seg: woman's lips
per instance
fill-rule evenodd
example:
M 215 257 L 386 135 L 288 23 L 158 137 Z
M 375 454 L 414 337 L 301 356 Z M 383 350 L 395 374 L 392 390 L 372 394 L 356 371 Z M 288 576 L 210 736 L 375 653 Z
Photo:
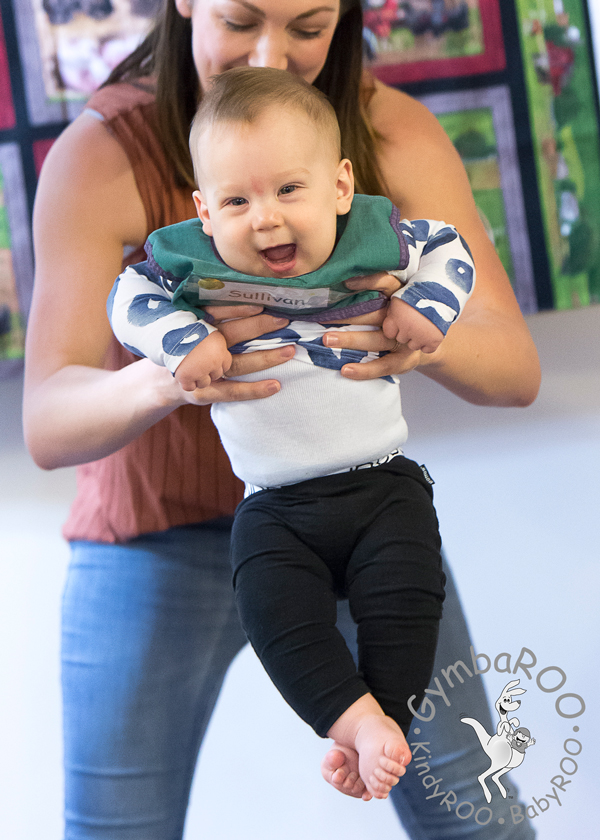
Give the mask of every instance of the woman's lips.
M 292 269 L 295 263 L 296 248 L 295 244 L 291 243 L 264 249 L 260 252 L 261 256 L 271 270 L 281 273 Z

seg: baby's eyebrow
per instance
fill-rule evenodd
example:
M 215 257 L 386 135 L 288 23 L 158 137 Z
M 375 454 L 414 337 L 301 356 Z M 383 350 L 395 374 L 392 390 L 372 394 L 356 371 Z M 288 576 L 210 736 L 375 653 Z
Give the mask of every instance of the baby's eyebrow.
M 294 168 L 295 169 L 285 171 L 279 174 L 279 177 L 283 179 L 290 178 L 290 177 L 303 175 L 305 176 L 310 174 L 310 170 L 304 167 Z

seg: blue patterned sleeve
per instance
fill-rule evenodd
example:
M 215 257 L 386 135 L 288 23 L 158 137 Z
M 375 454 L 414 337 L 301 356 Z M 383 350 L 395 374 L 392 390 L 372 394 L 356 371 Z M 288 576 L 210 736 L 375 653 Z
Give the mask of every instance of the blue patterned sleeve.
M 107 312 L 113 332 L 124 347 L 137 355 L 151 359 L 155 364 L 166 367 L 173 373 L 187 354 L 216 328 L 191 313 L 177 309 L 172 304 L 172 294 L 164 285 L 161 278 L 145 263 L 130 266 L 117 278 L 107 302 Z
M 405 285 L 392 295 L 406 302 L 430 320 L 445 335 L 449 328 L 460 315 L 473 290 L 475 282 L 475 268 L 468 245 L 453 226 L 440 221 L 424 220 L 402 220 L 401 228 L 409 247 L 409 266 L 402 272 L 393 272 Z

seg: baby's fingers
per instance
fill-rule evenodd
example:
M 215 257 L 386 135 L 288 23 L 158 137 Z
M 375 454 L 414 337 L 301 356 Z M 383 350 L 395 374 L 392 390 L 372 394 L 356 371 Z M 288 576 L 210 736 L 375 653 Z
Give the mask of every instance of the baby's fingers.
M 374 290 L 382 292 L 389 298 L 393 293 L 400 289 L 401 285 L 400 281 L 395 277 L 385 272 L 380 272 L 375 274 L 367 276 L 354 278 L 345 282 L 345 285 L 350 289 L 355 291 L 368 290 Z
M 208 320 L 212 323 L 216 324 L 223 320 L 239 319 L 252 317 L 261 313 L 264 308 L 260 306 L 250 305 L 229 306 L 225 305 L 219 306 L 214 305 L 205 307 L 205 310 L 210 317 Z
M 230 347 L 238 343 L 251 340 L 285 326 L 289 323 L 289 319 L 282 318 L 269 315 L 262 314 L 249 318 L 244 318 L 230 321 L 220 324 L 219 329 L 221 333 L 225 338 L 228 346 Z
M 443 339 L 443 335 L 440 333 L 439 339 L 437 338 L 426 340 L 425 342 L 417 340 L 411 340 L 406 343 L 410 350 L 419 350 L 426 354 L 434 353 L 440 345 Z
M 211 376 L 207 374 L 207 375 L 198 376 L 187 374 L 189 375 L 184 375 L 176 376 L 178 382 L 180 386 L 184 391 L 191 392 L 208 387 L 211 383 Z

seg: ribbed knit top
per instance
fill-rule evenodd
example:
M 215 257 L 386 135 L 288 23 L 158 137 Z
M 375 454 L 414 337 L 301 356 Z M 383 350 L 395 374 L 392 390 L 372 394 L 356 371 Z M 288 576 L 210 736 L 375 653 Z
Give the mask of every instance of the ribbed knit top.
M 123 542 L 138 535 L 232 514 L 242 495 L 242 485 L 233 474 L 210 417 L 209 408 L 188 405 L 178 408 L 131 443 L 112 455 L 77 468 L 77 494 L 63 531 L 65 539 L 107 542 Z M 177 185 L 156 133 L 157 117 L 153 93 L 149 89 L 122 83 L 99 90 L 89 101 L 88 108 L 101 115 L 108 129 L 122 146 L 130 162 L 147 217 L 147 232 L 194 217 L 195 211 L 190 188 Z M 104 367 L 114 371 L 136 360 L 114 339 Z M 142 261 L 146 256 L 141 248 L 124 260 L 124 265 Z

